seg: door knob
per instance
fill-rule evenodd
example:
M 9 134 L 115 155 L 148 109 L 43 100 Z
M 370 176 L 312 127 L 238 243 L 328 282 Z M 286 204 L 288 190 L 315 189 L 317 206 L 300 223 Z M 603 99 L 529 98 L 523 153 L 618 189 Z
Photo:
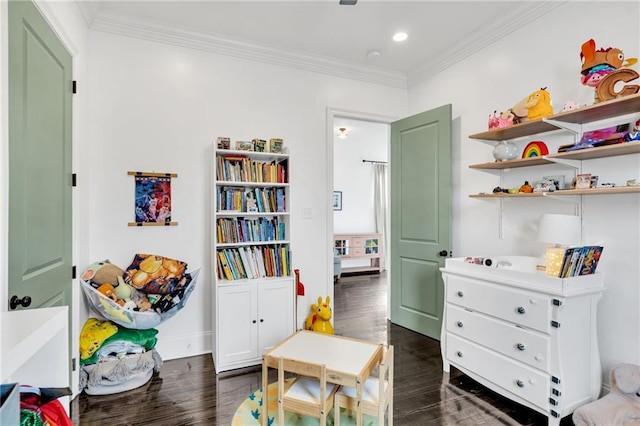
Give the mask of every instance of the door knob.
M 449 254 L 447 250 L 442 250 L 437 254 L 442 257 L 447 257 Z
M 31 297 L 29 296 L 24 296 L 21 300 L 18 296 L 14 295 L 13 295 L 10 300 L 10 305 L 9 305 L 11 310 L 15 310 L 18 306 L 26 307 L 30 306 L 31 302 Z

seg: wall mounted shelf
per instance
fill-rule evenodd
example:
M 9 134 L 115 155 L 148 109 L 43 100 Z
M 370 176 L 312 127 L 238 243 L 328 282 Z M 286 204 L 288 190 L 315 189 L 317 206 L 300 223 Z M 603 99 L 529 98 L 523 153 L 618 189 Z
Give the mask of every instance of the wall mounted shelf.
M 469 195 L 470 198 L 515 198 L 548 197 L 563 197 L 581 195 L 609 195 L 635 193 L 640 193 L 640 185 L 635 186 L 624 186 L 609 188 L 596 188 L 576 190 L 563 190 L 551 192 L 522 193 L 510 194 L 506 193 L 478 194 Z
M 533 157 L 469 165 L 470 169 L 503 170 L 513 168 L 525 167 L 557 163 L 566 160 L 584 160 L 634 154 L 640 153 L 640 141 L 636 141 L 593 148 L 584 149 L 575 151 L 552 154 L 540 157 Z
M 578 124 L 584 124 L 628 114 L 636 113 L 640 113 L 640 94 L 635 94 L 581 108 L 577 110 L 567 112 L 559 113 L 544 119 L 535 121 L 530 121 L 504 128 L 495 129 L 470 135 L 469 137 L 473 139 L 496 141 L 515 139 L 522 137 L 559 130 L 563 128 L 553 123 L 558 122 Z

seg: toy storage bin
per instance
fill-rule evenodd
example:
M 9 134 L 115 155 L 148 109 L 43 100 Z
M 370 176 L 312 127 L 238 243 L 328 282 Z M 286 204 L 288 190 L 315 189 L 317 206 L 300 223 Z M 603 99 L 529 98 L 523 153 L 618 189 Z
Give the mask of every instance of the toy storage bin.
M 170 309 L 165 312 L 160 313 L 153 311 L 138 311 L 128 310 L 120 306 L 116 302 L 99 292 L 86 281 L 81 280 L 81 286 L 94 312 L 103 319 L 109 320 L 124 327 L 134 329 L 149 329 L 155 327 L 165 320 L 173 316 L 186 305 L 187 300 L 194 289 L 200 272 L 200 268 L 188 272 L 192 279 L 179 302 Z

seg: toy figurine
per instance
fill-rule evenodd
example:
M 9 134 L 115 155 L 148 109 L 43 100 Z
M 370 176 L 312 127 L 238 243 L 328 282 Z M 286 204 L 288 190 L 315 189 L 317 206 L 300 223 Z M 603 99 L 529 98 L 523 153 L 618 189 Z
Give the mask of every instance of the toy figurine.
M 521 193 L 532 193 L 533 191 L 533 187 L 529 184 L 528 180 L 527 182 L 526 180 L 522 186 L 520 186 L 519 191 Z
M 528 98 L 525 107 L 527 110 L 527 116 L 529 120 L 538 120 L 553 115 L 553 109 L 551 103 L 551 98 L 549 93 L 545 87 L 531 93 Z
M 640 141 L 640 120 L 637 120 L 635 124 L 632 130 L 631 130 L 624 136 L 624 140 L 625 142 L 636 141 Z
M 603 80 L 610 81 L 609 77 L 610 75 L 621 72 L 624 74 L 631 72 L 631 76 L 625 76 L 621 79 L 626 82 L 638 76 L 636 72 L 632 70 L 621 70 L 620 68 L 627 67 L 636 63 L 638 58 L 625 58 L 622 50 L 610 47 L 606 49 L 601 48 L 596 51 L 596 45 L 594 39 L 590 39 L 582 44 L 580 56 L 582 64 L 581 71 L 581 83 L 586 86 L 594 87 L 595 91 L 594 98 L 594 103 L 615 98 L 614 93 L 614 84 L 609 83 L 601 84 Z M 611 81 L 618 81 L 617 77 Z
M 326 296 L 326 303 L 322 303 L 322 297 L 318 297 L 318 304 L 312 304 L 311 311 L 305 322 L 305 329 L 326 334 L 334 334 L 333 326 L 330 321 L 332 316 L 332 311 L 330 305 L 330 297 Z

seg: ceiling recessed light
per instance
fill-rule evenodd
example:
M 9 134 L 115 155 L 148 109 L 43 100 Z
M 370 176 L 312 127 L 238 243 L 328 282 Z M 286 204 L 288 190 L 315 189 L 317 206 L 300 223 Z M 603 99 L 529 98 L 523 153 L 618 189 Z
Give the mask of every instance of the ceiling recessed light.
M 405 33 L 403 32 L 399 32 L 393 35 L 393 40 L 397 42 L 403 41 L 407 39 L 408 37 L 409 36 Z

